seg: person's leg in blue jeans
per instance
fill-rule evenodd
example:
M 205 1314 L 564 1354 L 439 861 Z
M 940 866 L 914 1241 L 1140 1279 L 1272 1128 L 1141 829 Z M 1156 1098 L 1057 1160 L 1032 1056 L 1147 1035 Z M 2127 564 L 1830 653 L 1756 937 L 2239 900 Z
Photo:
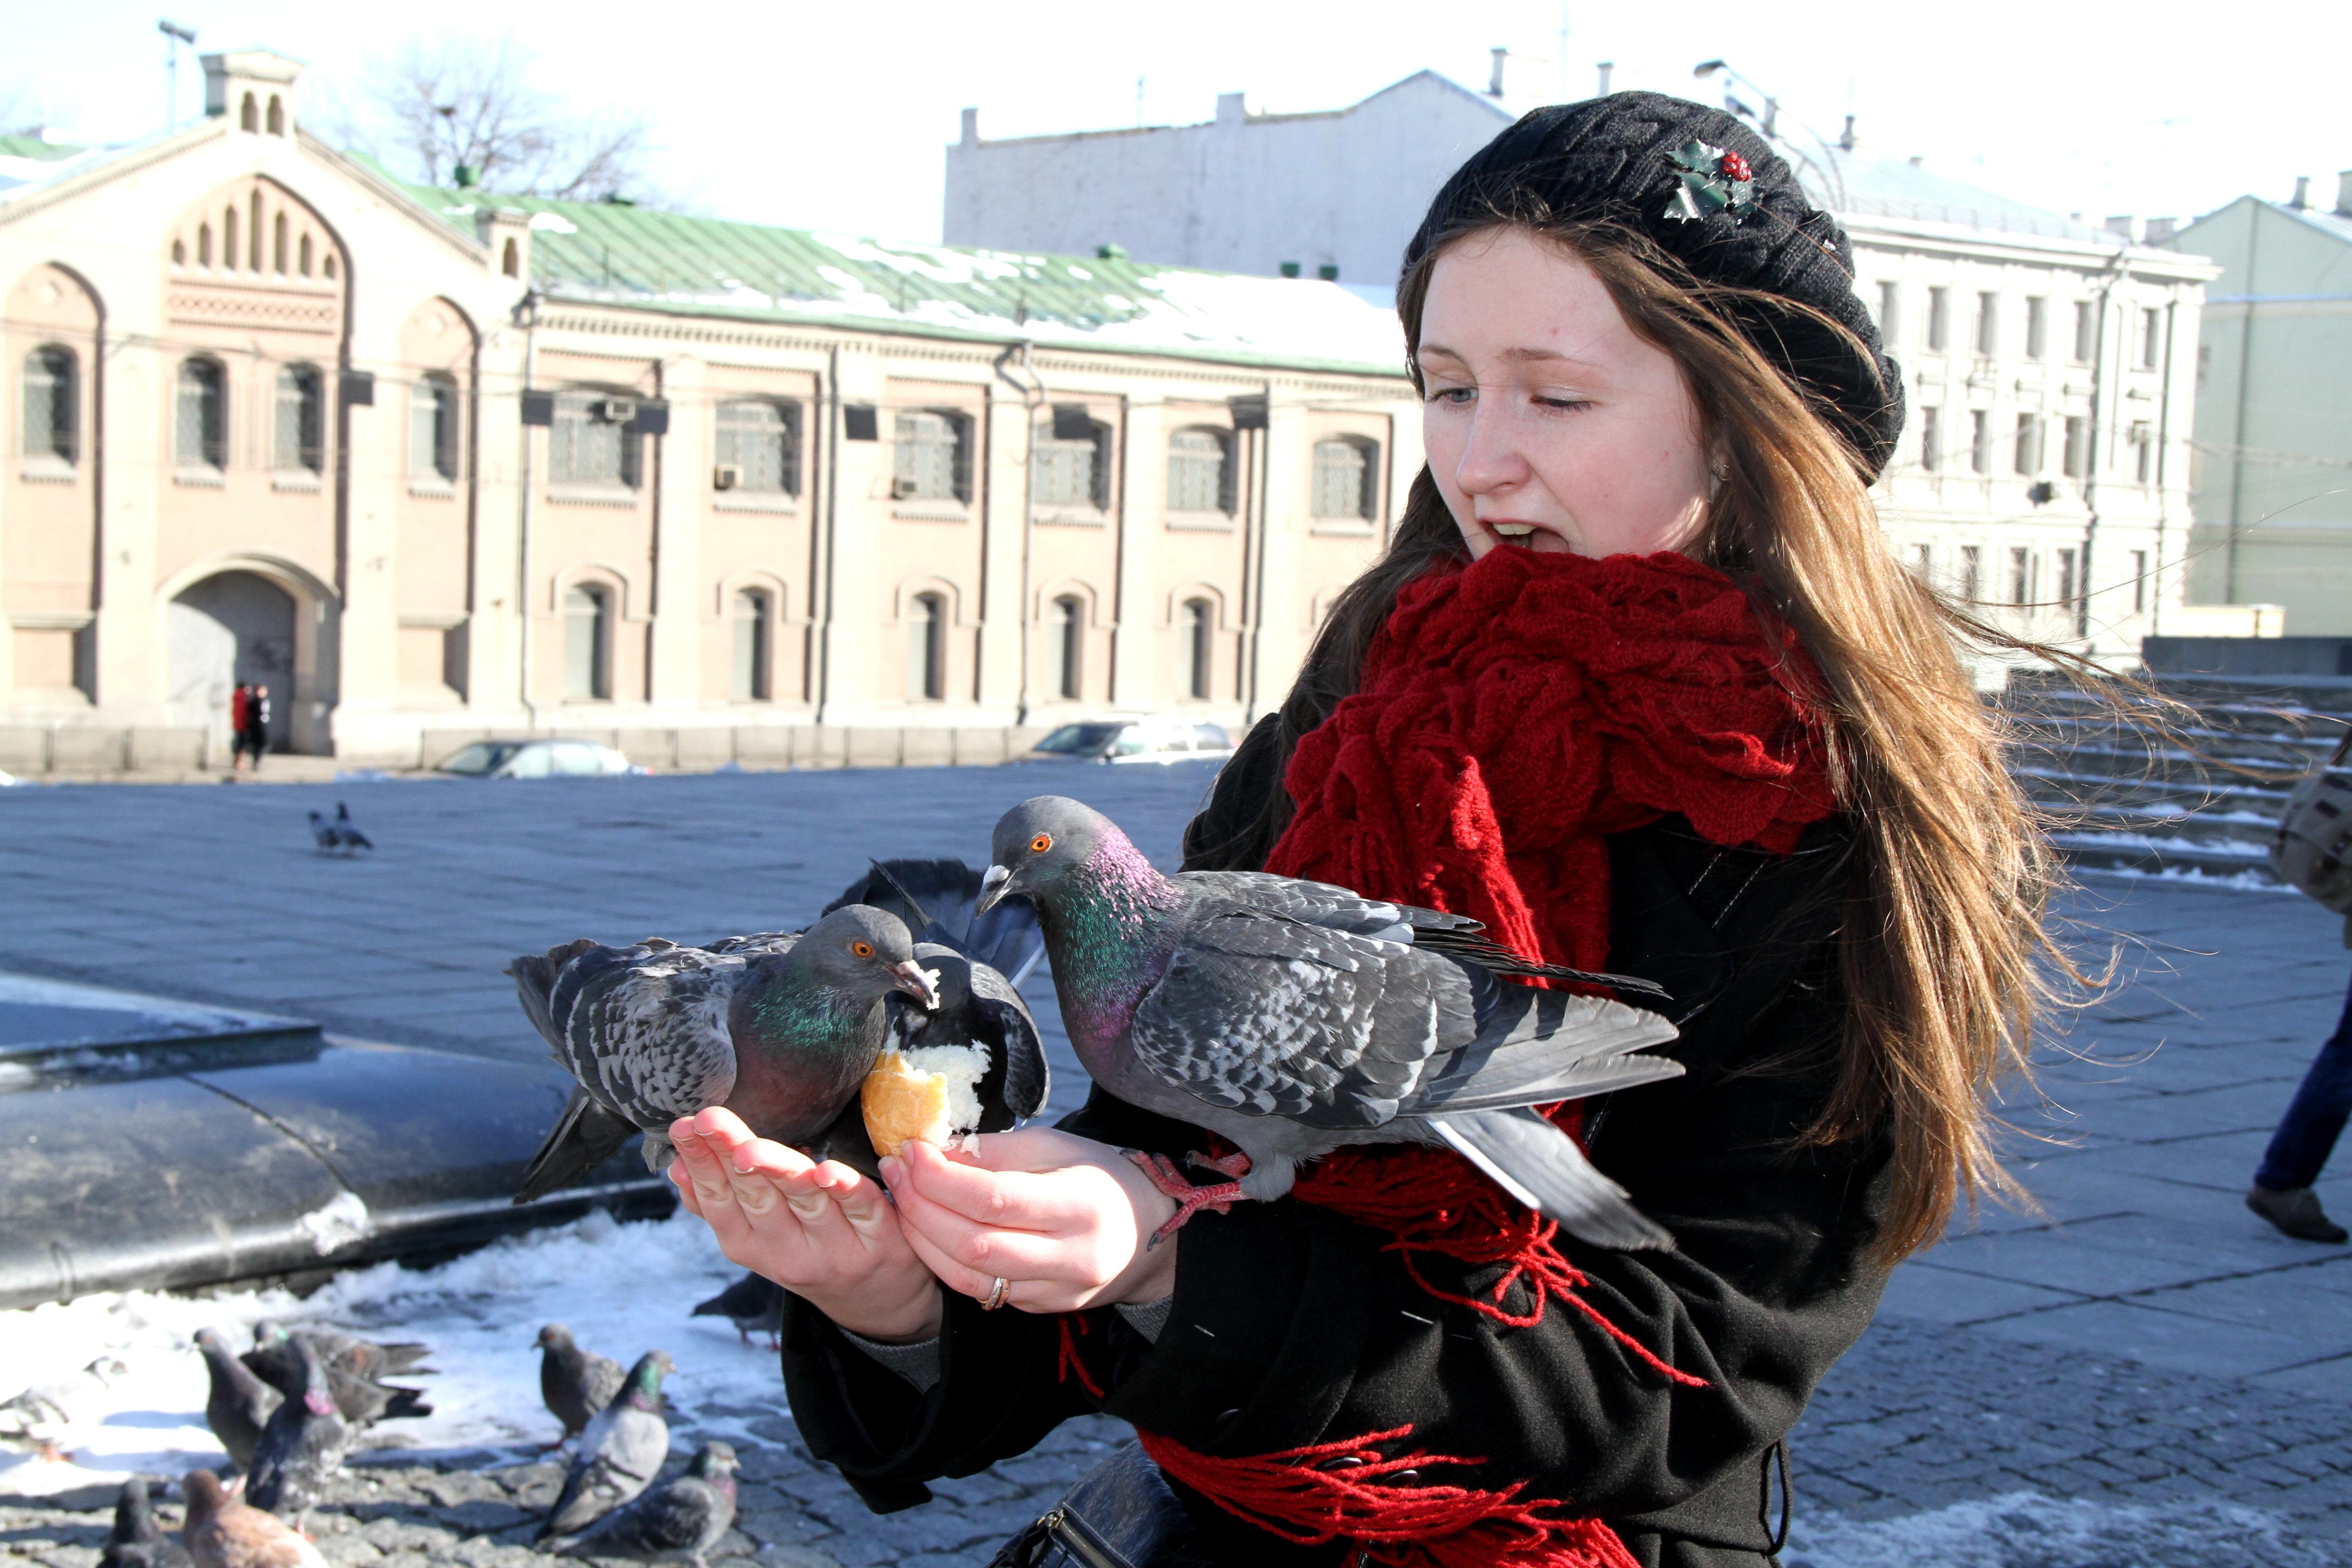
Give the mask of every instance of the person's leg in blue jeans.
M 2352 1111 L 2352 993 L 2347 993 L 2345 1013 L 2334 1035 L 2321 1047 L 2274 1132 L 2248 1194 L 2247 1205 L 2288 1236 L 2338 1245 L 2348 1239 L 2347 1231 L 2328 1219 L 2312 1190 Z

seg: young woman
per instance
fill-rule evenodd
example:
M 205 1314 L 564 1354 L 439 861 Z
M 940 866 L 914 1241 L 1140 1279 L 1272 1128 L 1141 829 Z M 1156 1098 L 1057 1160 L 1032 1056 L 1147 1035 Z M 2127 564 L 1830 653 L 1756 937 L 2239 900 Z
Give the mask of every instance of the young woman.
M 883 1169 L 895 1204 L 851 1173 L 754 1140 L 721 1111 L 677 1124 L 680 1187 L 733 1257 L 790 1289 L 785 1376 L 801 1432 L 878 1510 L 922 1501 L 925 1482 L 1021 1453 L 1070 1415 L 1097 1409 L 1129 1420 L 1183 1515 L 1151 1561 L 1269 1563 L 1754 1565 L 1776 1551 L 1779 1447 L 1822 1373 L 1866 1327 L 1891 1265 L 1939 1233 L 1960 1189 L 2000 1188 L 1980 1104 L 2032 1022 L 2043 863 L 1953 644 L 1969 624 L 1891 562 L 1866 492 L 1901 428 L 1901 384 L 1853 289 L 1845 239 L 1762 142 L 1726 114 L 1654 94 L 1625 94 L 1528 115 L 1449 181 L 1408 252 L 1400 299 L 1429 456 L 1388 553 L 1341 599 L 1283 710 L 1255 730 L 1186 836 L 1192 867 L 1261 867 L 1475 915 L 1519 952 L 1657 980 L 1671 994 L 1684 1077 L 1554 1113 L 1677 1244 L 1671 1252 L 1594 1249 L 1527 1214 L 1446 1151 L 1348 1151 L 1307 1169 L 1291 1198 L 1198 1215 L 1165 1246 L 1139 1244 L 1174 1208 L 1119 1152 L 1195 1150 L 1202 1137 L 1102 1094 L 1060 1128 L 988 1137 L 973 1157 L 918 1146 Z

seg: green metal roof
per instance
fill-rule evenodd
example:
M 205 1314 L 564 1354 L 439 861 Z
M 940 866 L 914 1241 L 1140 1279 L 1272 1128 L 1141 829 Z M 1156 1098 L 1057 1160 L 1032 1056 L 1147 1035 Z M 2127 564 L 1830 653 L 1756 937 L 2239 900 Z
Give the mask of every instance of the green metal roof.
M 531 214 L 533 282 L 551 299 L 606 302 L 670 313 L 854 326 L 966 339 L 1171 354 L 1246 364 L 1402 374 L 1402 338 L 1394 314 L 1335 284 L 1169 268 L 1118 258 L 1052 257 L 867 238 L 658 212 L 626 205 L 554 200 L 406 184 L 418 203 L 469 236 L 480 207 L 514 208 Z
M 84 150 L 79 146 L 50 142 L 40 137 L 28 135 L 0 135 L 0 157 L 17 157 L 47 161 L 67 158 Z

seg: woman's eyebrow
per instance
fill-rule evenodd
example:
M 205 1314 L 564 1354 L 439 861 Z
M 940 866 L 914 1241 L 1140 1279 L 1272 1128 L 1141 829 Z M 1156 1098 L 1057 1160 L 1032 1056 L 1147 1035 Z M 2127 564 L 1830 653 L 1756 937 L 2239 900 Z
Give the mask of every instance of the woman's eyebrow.
M 1605 371 L 1610 368 L 1599 362 L 1542 347 L 1527 346 L 1505 349 L 1498 357 L 1512 363 L 1544 363 L 1573 365 L 1594 371 Z M 1468 363 L 1461 353 L 1443 345 L 1425 342 L 1419 347 L 1417 358 L 1424 361 L 1433 357 L 1443 357 L 1459 363 Z

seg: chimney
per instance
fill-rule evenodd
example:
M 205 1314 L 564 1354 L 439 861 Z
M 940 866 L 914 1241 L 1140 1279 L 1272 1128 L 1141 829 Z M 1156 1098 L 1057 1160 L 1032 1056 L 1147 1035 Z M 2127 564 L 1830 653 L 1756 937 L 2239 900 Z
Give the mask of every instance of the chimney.
M 1215 121 L 1219 124 L 1241 125 L 1247 120 L 1246 94 L 1241 92 L 1221 93 L 1216 100 Z
M 474 221 L 478 240 L 485 247 L 492 275 L 510 279 L 527 286 L 531 279 L 530 253 L 530 214 L 519 208 L 499 207 L 487 201 L 475 209 Z
M 2164 243 L 2173 236 L 2177 228 L 2177 220 L 2171 216 L 2162 217 L 2150 217 L 2145 221 L 2144 243 L 2153 246 Z
M 2295 180 L 2294 194 L 2289 205 L 2296 210 L 2307 210 L 2309 205 L 2309 176 L 2298 175 Z
M 2335 210 L 2337 216 L 2352 217 L 2352 169 L 2339 172 L 2339 184 Z
M 966 107 L 961 111 L 961 144 L 966 146 L 975 146 L 979 141 L 978 117 L 979 111 L 976 107 Z
M 2106 217 L 2104 226 L 2106 233 L 2117 237 L 2129 243 L 2135 239 L 2136 219 L 2130 215 L 2116 215 Z
M 205 77 L 206 114 L 228 117 L 233 132 L 291 138 L 294 121 L 293 87 L 303 68 L 302 62 L 267 50 L 250 49 L 200 56 Z
M 1606 97 L 1612 93 L 1612 79 L 1613 71 L 1613 61 L 1603 61 L 1597 64 L 1598 88 L 1597 96 Z M 2347 180 L 2352 180 L 2352 174 L 2347 174 Z
M 1503 46 L 1491 48 L 1491 66 L 1490 83 L 1486 94 L 1498 101 L 1506 99 L 1506 74 L 1509 50 Z

